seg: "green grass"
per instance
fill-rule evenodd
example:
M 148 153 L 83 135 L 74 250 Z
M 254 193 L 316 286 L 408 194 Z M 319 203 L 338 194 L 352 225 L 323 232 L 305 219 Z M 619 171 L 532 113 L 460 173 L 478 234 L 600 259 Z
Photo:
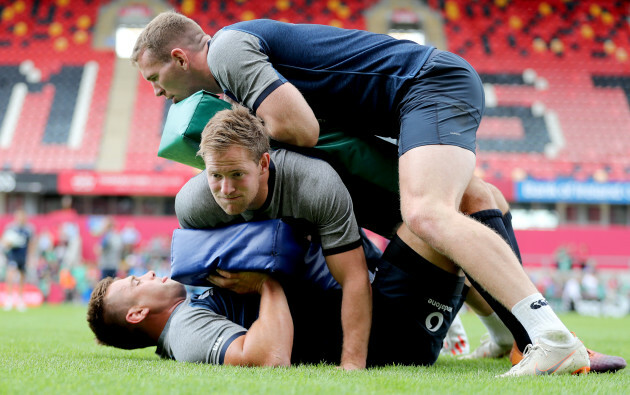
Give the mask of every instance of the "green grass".
M 630 392 L 630 368 L 614 374 L 592 374 L 585 376 L 531 377 L 512 379 L 498 379 L 494 376 L 509 369 L 509 360 L 459 361 L 451 357 L 441 357 L 434 367 L 415 367 L 395 366 L 356 372 L 343 372 L 330 365 L 300 366 L 284 369 L 222 367 L 182 363 L 160 360 L 151 349 L 128 351 L 96 346 L 85 320 L 85 307 L 66 305 L 62 306 L 46 306 L 23 313 L 0 311 L 0 394 L 45 393 L 263 393 L 273 394 L 286 393 L 308 394 L 313 393 L 339 394 L 462 393 L 551 393 L 610 394 Z M 621 319 L 584 317 L 576 315 L 562 315 L 562 319 L 570 329 L 576 331 L 588 346 L 598 351 L 619 355 L 630 361 L 630 316 Z M 484 330 L 480 322 L 472 313 L 465 313 L 462 318 L 474 348 Z

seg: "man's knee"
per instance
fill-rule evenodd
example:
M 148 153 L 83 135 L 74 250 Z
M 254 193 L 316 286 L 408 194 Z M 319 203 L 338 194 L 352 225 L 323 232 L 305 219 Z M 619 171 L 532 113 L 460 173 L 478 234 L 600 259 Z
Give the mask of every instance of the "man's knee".
M 466 214 L 470 214 L 481 211 L 498 208 L 493 188 L 500 194 L 497 188 L 475 176 L 471 180 L 466 189 L 462 198 L 462 201 L 460 205 L 460 210 Z
M 497 207 L 503 214 L 507 213 L 510 209 L 510 206 L 502 192 L 495 186 L 493 184 L 487 183 L 486 184 L 493 196 L 494 200 L 496 203 Z
M 407 205 L 403 210 L 403 217 L 404 223 L 408 226 L 411 231 L 426 242 L 432 245 L 436 240 L 440 239 L 440 235 L 447 230 L 446 222 L 450 215 L 458 215 L 457 210 L 449 205 L 439 201 L 428 201 L 428 199 L 420 199 L 412 205 Z

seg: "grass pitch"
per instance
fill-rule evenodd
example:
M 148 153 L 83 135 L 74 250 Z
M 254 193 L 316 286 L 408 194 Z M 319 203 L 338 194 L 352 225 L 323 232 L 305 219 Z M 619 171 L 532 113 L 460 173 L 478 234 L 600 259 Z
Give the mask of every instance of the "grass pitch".
M 343 372 L 330 365 L 312 365 L 278 369 L 227 367 L 181 363 L 159 359 L 152 348 L 130 351 L 97 346 L 85 320 L 85 306 L 62 305 L 58 306 L 45 306 L 22 313 L 0 311 L 0 394 L 49 393 L 59 394 L 74 393 L 156 393 L 215 393 L 322 394 L 483 393 L 530 393 L 607 394 L 630 393 L 630 367 L 615 374 L 590 374 L 586 376 L 555 376 L 500 379 L 494 377 L 508 370 L 509 360 L 459 361 L 452 357 L 441 357 L 434 367 L 393 366 L 356 372 Z M 576 332 L 589 347 L 601 352 L 618 355 L 630 360 L 630 315 L 623 318 L 591 318 L 571 314 L 560 316 L 568 327 Z M 477 345 L 484 330 L 479 320 L 470 312 L 462 316 L 473 349 Z

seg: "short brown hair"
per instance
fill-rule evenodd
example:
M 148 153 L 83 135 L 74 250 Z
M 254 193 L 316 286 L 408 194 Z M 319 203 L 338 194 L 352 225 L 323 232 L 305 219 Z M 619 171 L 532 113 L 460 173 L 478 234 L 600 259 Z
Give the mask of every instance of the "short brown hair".
M 131 61 L 135 64 L 144 51 L 149 51 L 154 59 L 161 62 L 168 62 L 170 59 L 170 54 L 175 42 L 185 47 L 199 42 L 196 38 L 200 35 L 205 34 L 202 28 L 193 20 L 185 16 L 174 11 L 166 11 L 155 17 L 143 30 L 137 39 L 131 57 Z
M 110 286 L 116 279 L 110 277 L 106 277 L 95 286 L 88 304 L 87 320 L 91 329 L 95 335 L 98 343 L 102 345 L 111 346 L 124 349 L 130 349 L 141 348 L 155 345 L 155 342 L 145 333 L 127 323 L 124 314 L 119 311 L 115 311 L 115 307 L 106 302 L 106 293 Z
M 201 138 L 200 148 L 197 154 L 205 160 L 207 155 L 217 152 L 225 152 L 232 146 L 238 146 L 246 148 L 250 152 L 252 160 L 256 162 L 261 158 L 264 153 L 270 151 L 270 144 L 267 130 L 262 120 L 256 116 L 251 114 L 247 108 L 236 104 L 232 109 L 228 109 L 217 112 L 206 125 L 202 133 Z

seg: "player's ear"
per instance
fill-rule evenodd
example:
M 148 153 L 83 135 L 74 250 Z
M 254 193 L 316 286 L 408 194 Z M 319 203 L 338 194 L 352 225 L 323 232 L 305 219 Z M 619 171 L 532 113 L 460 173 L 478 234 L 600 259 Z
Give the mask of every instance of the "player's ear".
M 181 67 L 184 70 L 188 70 L 189 66 L 189 63 L 188 58 L 185 52 L 180 48 L 174 48 L 171 52 L 171 57 L 176 61 L 177 65 Z
M 269 153 L 265 152 L 262 156 L 260 160 L 261 170 L 261 174 L 263 174 L 266 172 L 268 172 L 270 164 L 270 157 Z
M 132 306 L 128 311 L 126 317 L 126 321 L 132 324 L 137 324 L 141 322 L 148 316 L 149 312 L 149 307 Z

